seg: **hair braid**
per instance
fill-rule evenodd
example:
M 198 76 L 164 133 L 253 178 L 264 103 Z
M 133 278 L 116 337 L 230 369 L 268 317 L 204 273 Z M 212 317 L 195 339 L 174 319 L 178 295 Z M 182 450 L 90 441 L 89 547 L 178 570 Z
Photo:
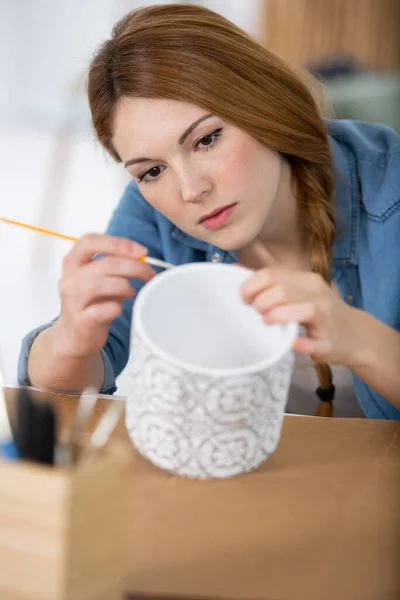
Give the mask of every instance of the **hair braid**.
M 311 266 L 313 271 L 320 274 L 326 283 L 331 284 L 331 266 L 333 251 L 333 245 L 336 234 L 333 198 L 334 190 L 334 180 L 331 168 L 327 165 L 311 165 L 307 162 L 290 159 L 293 174 L 296 179 L 298 194 L 298 202 L 306 231 L 311 243 Z M 314 360 L 314 366 L 316 370 L 320 386 L 317 393 L 321 400 L 317 413 L 329 417 L 332 413 L 332 402 L 334 391 L 332 370 L 328 364 L 318 362 Z

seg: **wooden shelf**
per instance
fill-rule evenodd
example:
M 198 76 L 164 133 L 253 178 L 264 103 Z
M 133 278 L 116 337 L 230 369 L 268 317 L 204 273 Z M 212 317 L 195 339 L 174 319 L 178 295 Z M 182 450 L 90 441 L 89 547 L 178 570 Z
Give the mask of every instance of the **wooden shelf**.
M 318 62 L 336 55 L 351 55 L 357 63 L 367 67 L 392 71 L 400 71 L 400 0 L 266 0 L 263 4 L 264 8 L 262 41 L 271 50 L 289 61 L 305 64 Z

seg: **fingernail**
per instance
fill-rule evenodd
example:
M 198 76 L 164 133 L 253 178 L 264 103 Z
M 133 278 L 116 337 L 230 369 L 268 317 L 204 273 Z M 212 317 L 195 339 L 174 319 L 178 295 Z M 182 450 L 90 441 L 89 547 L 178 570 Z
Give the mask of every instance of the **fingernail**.
M 135 258 L 138 258 L 142 256 L 147 255 L 148 251 L 148 249 L 140 244 L 134 243 L 131 250 L 132 254 Z

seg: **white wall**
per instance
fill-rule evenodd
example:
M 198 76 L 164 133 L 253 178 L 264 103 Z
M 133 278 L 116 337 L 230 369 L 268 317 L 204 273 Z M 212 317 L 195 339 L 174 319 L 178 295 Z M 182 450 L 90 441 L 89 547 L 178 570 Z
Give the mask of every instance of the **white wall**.
M 116 19 L 135 6 L 152 3 L 124 0 L 0 0 L 0 168 L 0 215 L 77 236 L 89 231 L 102 231 L 128 179 L 122 168 L 111 161 L 94 141 L 90 128 L 84 93 L 84 71 L 97 44 L 107 35 Z M 0 355 L 8 384 L 16 383 L 16 365 L 21 337 L 31 328 L 54 317 L 59 309 L 57 290 L 62 258 L 69 248 L 69 243 L 0 223 Z M 258 35 L 258 11 L 263 0 L 209 1 L 199 2 L 223 14 L 253 34 Z M 122 377 L 120 392 L 124 391 Z

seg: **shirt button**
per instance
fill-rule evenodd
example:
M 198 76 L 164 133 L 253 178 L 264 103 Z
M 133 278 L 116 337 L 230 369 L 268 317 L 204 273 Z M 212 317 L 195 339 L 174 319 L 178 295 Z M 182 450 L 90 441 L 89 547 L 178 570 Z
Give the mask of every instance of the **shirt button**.
M 213 253 L 211 257 L 211 262 L 216 263 L 220 261 L 221 257 L 220 253 Z
M 354 299 L 353 295 L 349 294 L 346 296 L 346 300 L 348 303 L 352 303 Z

